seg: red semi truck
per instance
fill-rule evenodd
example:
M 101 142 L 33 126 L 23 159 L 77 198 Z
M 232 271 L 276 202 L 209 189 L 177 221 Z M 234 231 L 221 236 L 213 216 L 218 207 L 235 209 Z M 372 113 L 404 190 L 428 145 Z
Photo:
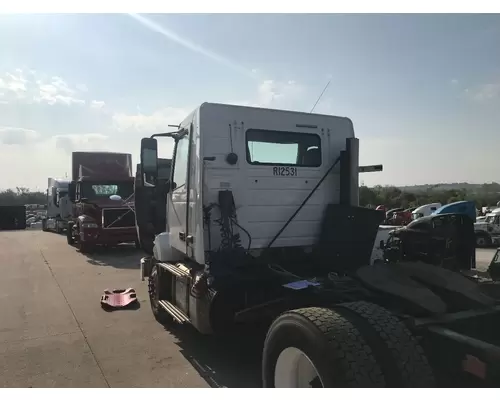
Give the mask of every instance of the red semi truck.
M 68 244 L 75 244 L 82 253 L 88 252 L 98 245 L 114 246 L 123 243 L 134 243 L 139 246 L 135 222 L 135 217 L 133 197 L 134 189 L 134 178 L 132 174 L 132 155 L 125 153 L 99 152 L 72 152 L 72 181 L 69 186 L 69 197 L 73 204 L 72 217 L 68 224 L 67 237 Z

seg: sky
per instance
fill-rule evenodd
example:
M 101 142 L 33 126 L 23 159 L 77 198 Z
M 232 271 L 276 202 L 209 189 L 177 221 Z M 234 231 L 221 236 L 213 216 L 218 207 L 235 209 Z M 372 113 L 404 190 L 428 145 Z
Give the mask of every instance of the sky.
M 45 191 L 48 177 L 63 177 L 70 172 L 70 154 L 76 150 L 102 150 L 130 152 L 137 163 L 141 138 L 168 129 L 168 124 L 177 124 L 202 102 L 217 102 L 304 111 L 309 112 L 326 84 L 330 83 L 314 112 L 350 117 L 360 142 L 360 161 L 361 165 L 384 164 L 384 172 L 361 174 L 360 181 L 367 185 L 406 185 L 445 182 L 464 182 L 479 183 L 500 180 L 500 15 L 457 15 L 227 14 L 154 14 L 150 15 L 106 14 L 4 15 L 0 20 L 0 188 L 26 187 Z

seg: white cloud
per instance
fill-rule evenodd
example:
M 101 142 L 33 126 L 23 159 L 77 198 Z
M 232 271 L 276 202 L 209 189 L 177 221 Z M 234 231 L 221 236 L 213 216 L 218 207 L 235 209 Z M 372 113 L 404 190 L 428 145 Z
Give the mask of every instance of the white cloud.
M 108 136 L 102 134 L 96 133 L 87 133 L 83 134 L 75 134 L 57 135 L 52 137 L 51 139 L 54 143 L 56 148 L 64 151 L 70 153 L 73 151 L 80 151 L 101 150 L 105 147 Z
M 71 173 L 71 151 L 128 151 L 128 149 L 117 148 L 117 143 L 110 141 L 106 135 L 95 133 L 90 133 L 59 135 L 44 139 L 39 133 L 28 129 L 6 127 L 2 127 L 0 133 L 0 170 L 4 171 L 0 180 L 0 189 L 23 186 L 44 191 L 46 187 L 47 177 L 62 177 Z M 5 138 L 19 142 L 20 145 L 11 145 L 8 140 L 1 140 Z M 33 146 L 27 147 L 27 140 L 33 141 Z M 20 142 L 22 138 L 26 139 L 24 143 Z
M 7 103 L 11 102 L 31 104 L 35 103 L 52 105 L 59 104 L 69 106 L 74 104 L 83 105 L 87 102 L 82 96 L 89 90 L 84 84 L 79 84 L 72 86 L 62 78 L 58 76 L 48 77 L 34 70 L 27 70 L 17 69 L 13 72 L 7 72 L 0 76 L 0 96 L 2 103 Z
M 74 87 L 78 90 L 82 92 L 88 92 L 88 87 L 84 84 L 78 84 Z
M 38 96 L 36 93 L 34 97 L 35 102 L 44 102 L 50 105 L 61 103 L 66 105 L 77 104 L 85 104 L 85 100 L 78 98 L 77 89 L 70 88 L 68 84 L 62 78 L 55 76 L 47 81 L 39 80 L 35 81 L 38 86 Z
M 471 89 L 466 89 L 465 92 L 468 97 L 473 100 L 479 102 L 485 102 L 494 100 L 500 98 L 500 82 L 493 82 L 491 83 L 483 84 Z
M 269 79 L 261 82 L 257 87 L 253 99 L 249 100 L 241 100 L 231 101 L 228 103 L 246 106 L 272 108 L 297 109 L 297 102 L 305 92 L 305 87 L 293 80 L 283 81 L 278 81 Z
M 96 109 L 100 109 L 104 107 L 105 106 L 105 102 L 104 101 L 92 100 L 90 104 L 90 107 Z
M 5 145 L 24 145 L 36 141 L 40 138 L 40 134 L 34 130 L 15 127 L 0 127 L 0 142 Z
M 195 107 L 189 108 L 184 108 L 166 107 L 149 114 L 142 113 L 137 105 L 138 114 L 117 113 L 113 115 L 113 128 L 119 132 L 128 133 L 139 133 L 144 136 L 150 135 L 154 133 L 165 132 L 172 129 L 168 125 L 176 125 L 183 121 Z M 257 107 L 289 108 L 293 109 L 295 103 L 304 92 L 304 87 L 293 80 L 286 81 L 264 80 L 257 87 L 252 100 L 228 101 L 228 104 L 233 104 Z
M 17 97 L 21 97 L 27 90 L 27 81 L 22 75 L 19 70 L 15 70 L 18 74 L 17 76 L 10 73 L 6 73 L 3 78 L 0 78 L 0 89 L 1 93 L 5 96 L 7 94 L 11 93 L 17 96 Z
M 172 130 L 168 125 L 177 125 L 193 110 L 189 109 L 167 107 L 156 111 L 151 114 L 141 114 L 143 113 L 133 114 L 118 113 L 112 116 L 114 128 L 120 132 L 125 132 L 140 133 L 144 135 L 150 135 L 156 133 Z
M 286 82 L 282 82 L 271 80 L 267 80 L 259 84 L 257 102 L 262 106 L 268 107 L 274 105 L 278 105 L 285 102 L 292 102 L 303 92 L 303 87 L 292 80 Z

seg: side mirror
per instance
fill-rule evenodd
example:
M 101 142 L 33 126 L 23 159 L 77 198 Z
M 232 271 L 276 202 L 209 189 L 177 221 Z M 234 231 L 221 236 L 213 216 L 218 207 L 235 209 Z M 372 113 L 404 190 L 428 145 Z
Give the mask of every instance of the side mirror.
M 155 185 L 158 177 L 158 153 L 157 140 L 153 138 L 143 138 L 141 141 L 141 150 L 140 154 L 141 164 L 141 171 L 144 184 Z
M 71 202 L 75 202 L 76 198 L 76 182 L 73 181 L 69 184 L 68 189 L 68 195 L 69 199 Z
M 54 205 L 59 206 L 58 198 L 56 189 L 53 188 L 52 199 Z

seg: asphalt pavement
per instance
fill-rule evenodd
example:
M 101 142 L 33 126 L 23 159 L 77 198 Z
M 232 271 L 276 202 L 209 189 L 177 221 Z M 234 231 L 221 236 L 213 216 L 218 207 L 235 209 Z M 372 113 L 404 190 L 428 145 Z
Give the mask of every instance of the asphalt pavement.
M 259 387 L 260 381 L 257 357 L 246 357 L 242 351 L 201 336 L 188 327 L 168 330 L 155 321 L 150 309 L 146 283 L 140 281 L 139 262 L 142 254 L 130 246 L 104 250 L 87 257 L 68 245 L 64 236 L 46 232 L 28 230 L 24 231 L 0 232 L 1 275 L 0 290 L 0 387 L 220 387 Z M 133 287 L 137 291 L 140 309 L 105 312 L 100 305 L 100 298 L 105 288 L 115 289 Z M 241 363 L 243 357 L 254 362 Z
M 24 231 L 0 232 L 1 275 L 0 288 L 0 387 L 249 387 L 260 387 L 260 339 L 243 343 L 236 338 L 234 343 L 202 336 L 189 327 L 171 327 L 167 329 L 155 321 L 150 309 L 145 282 L 140 282 L 139 263 L 142 254 L 130 246 L 98 251 L 90 256 L 85 256 L 67 244 L 64 236 L 46 232 L 28 230 Z M 105 289 L 124 289 L 130 287 L 136 289 L 139 300 L 139 309 L 107 312 L 100 307 L 100 297 Z M 493 249 L 480 249 L 477 253 L 478 269 L 485 271 L 495 252 Z

